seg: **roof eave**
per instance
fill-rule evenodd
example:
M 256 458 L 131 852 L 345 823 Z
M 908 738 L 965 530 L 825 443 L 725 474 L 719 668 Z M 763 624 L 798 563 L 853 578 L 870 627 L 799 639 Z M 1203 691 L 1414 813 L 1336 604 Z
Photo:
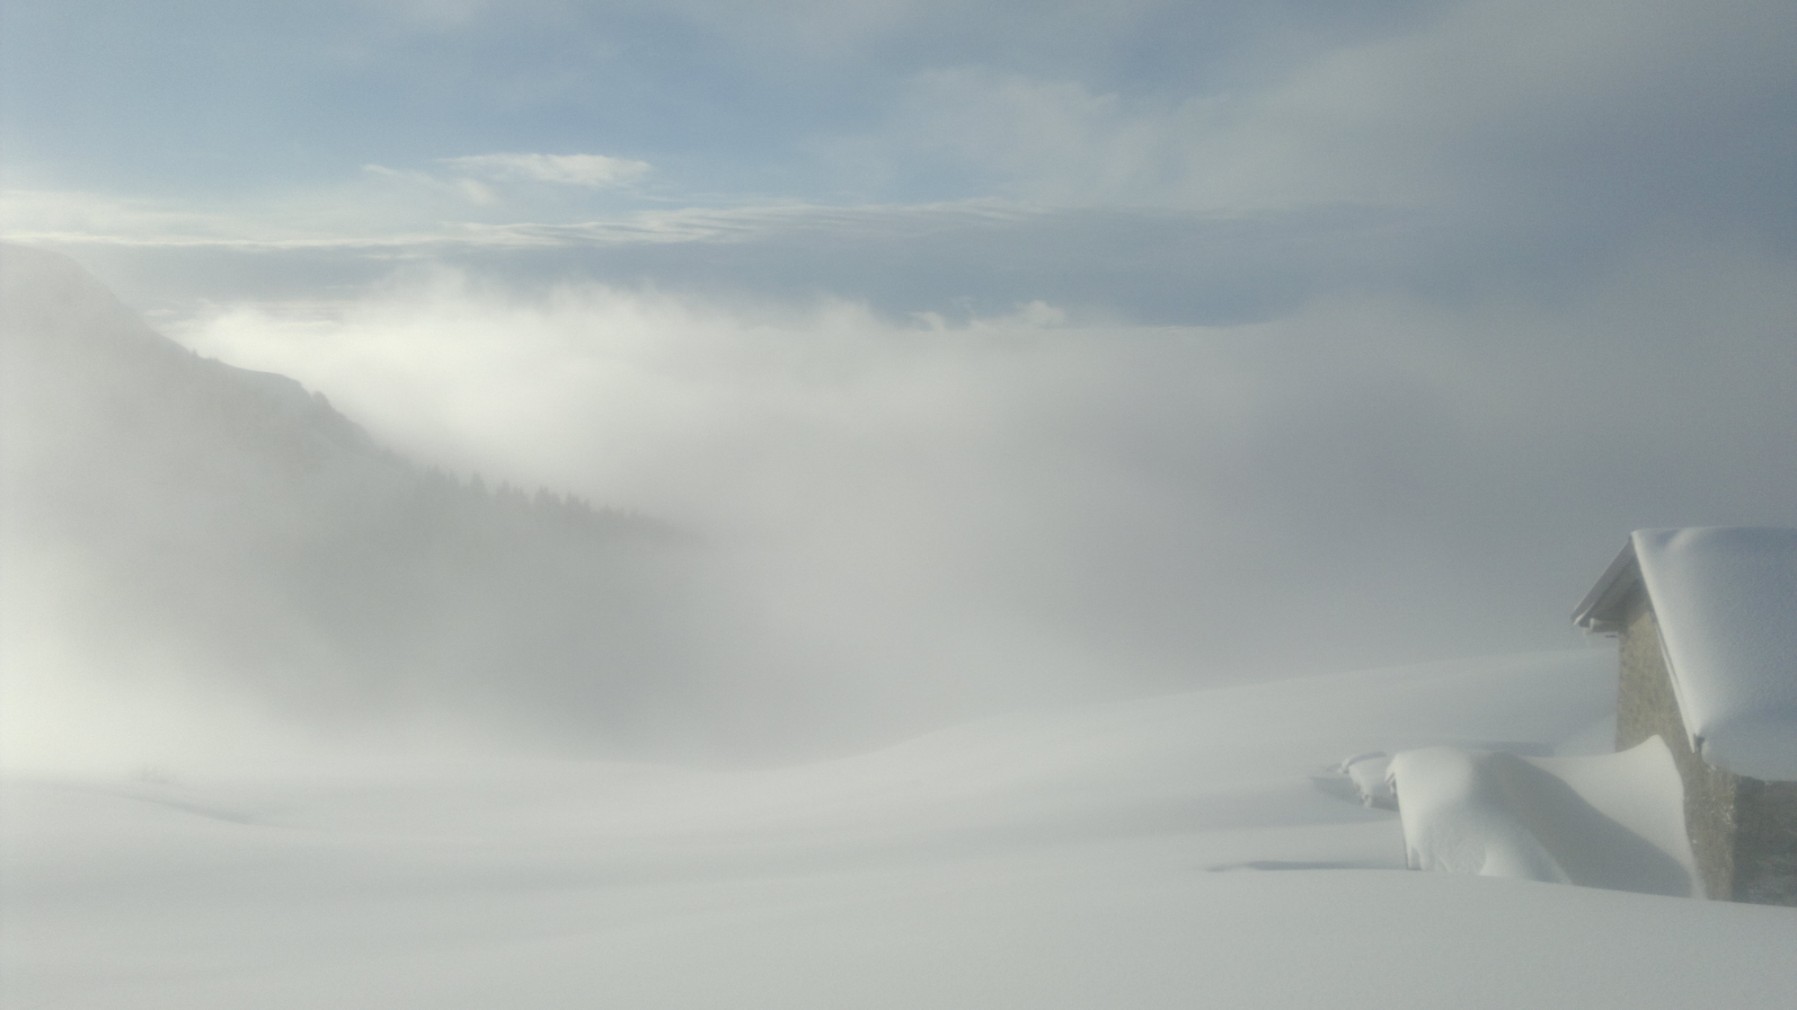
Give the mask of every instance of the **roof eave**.
M 1576 608 L 1572 616 L 1573 624 L 1589 631 L 1602 633 L 1620 630 L 1627 620 L 1626 602 L 1642 584 L 1639 566 L 1632 536 Z

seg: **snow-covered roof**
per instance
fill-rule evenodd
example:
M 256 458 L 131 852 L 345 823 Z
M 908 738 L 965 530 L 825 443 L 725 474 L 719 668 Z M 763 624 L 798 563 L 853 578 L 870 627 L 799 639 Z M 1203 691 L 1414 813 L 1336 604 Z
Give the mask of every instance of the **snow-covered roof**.
M 1625 600 L 1637 586 L 1645 589 L 1656 615 L 1674 689 L 1693 749 L 1708 763 L 1737 774 L 1763 780 L 1797 781 L 1797 529 L 1715 527 L 1638 530 L 1574 615 L 1577 624 L 1604 631 L 1619 625 Z

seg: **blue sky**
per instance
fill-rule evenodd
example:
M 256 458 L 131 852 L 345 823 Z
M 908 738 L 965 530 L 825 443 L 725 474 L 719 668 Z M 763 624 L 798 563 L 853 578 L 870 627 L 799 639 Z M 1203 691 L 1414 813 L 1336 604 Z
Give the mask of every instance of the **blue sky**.
M 9 3 L 8 148 L 82 186 L 150 186 L 165 191 L 325 182 L 366 162 L 418 166 L 439 158 L 490 151 L 602 152 L 677 165 L 687 185 L 774 196 L 909 199 L 976 195 L 911 179 L 890 189 L 819 166 L 818 146 L 859 134 L 904 103 L 921 77 L 960 70 L 1052 86 L 1066 84 L 1149 103 L 1211 94 L 1263 80 L 1323 43 L 1373 38 L 1399 24 L 1404 5 L 1368 5 L 1354 18 L 1331 13 L 1332 5 L 1164 4 L 1079 5 L 837 4 L 363 2 L 345 0 L 311 5 L 204 3 Z
M 625 3 L 338 0 L 314 5 L 6 0 L 0 140 L 8 232 L 67 242 L 446 251 L 532 242 L 564 251 L 684 242 L 780 245 L 797 229 L 873 254 L 896 246 L 926 262 L 971 240 L 1017 254 L 1006 270 L 956 264 L 959 291 L 905 277 L 855 276 L 839 255 L 826 287 L 902 311 L 1057 294 L 1122 251 L 1130 273 L 1173 275 L 1074 296 L 1114 314 L 1183 322 L 1236 318 L 1332 285 L 1452 291 L 1487 283 L 1547 285 L 1645 241 L 1753 241 L 1787 254 L 1797 231 L 1797 142 L 1786 128 L 1797 103 L 1788 57 L 1797 31 L 1783 4 L 1492 0 L 1363 4 L 1286 3 L 954 4 L 917 0 Z M 1187 297 L 1174 276 L 1238 274 Z M 698 254 L 667 268 L 679 280 L 697 269 Z M 802 289 L 803 262 L 781 284 Z M 742 256 L 768 275 L 769 257 Z
M 1566 612 L 1634 526 L 1797 522 L 1797 25 L 1787 0 L 1473 0 L 1376 3 L 1053 3 L 388 0 L 286 4 L 0 0 L 0 232 L 73 254 L 183 339 L 221 358 L 297 374 L 410 453 L 710 523 L 750 527 L 790 547 L 789 595 L 764 585 L 771 610 L 840 612 L 841 667 L 874 648 L 847 630 L 874 605 L 946 652 L 887 650 L 907 676 L 1002 652 L 1022 666 L 1127 667 L 1176 681 L 1196 667 L 1280 669 L 1567 645 Z M 1313 633 L 1281 630 L 1300 611 Z

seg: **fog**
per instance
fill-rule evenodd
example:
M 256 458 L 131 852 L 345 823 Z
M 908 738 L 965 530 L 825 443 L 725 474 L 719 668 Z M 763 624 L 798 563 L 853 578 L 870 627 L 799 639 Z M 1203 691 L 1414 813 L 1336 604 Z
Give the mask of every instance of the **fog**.
M 101 495 L 141 494 L 121 542 L 56 558 L 40 536 L 10 569 L 9 746 L 67 753 L 104 738 L 110 753 L 177 754 L 285 737 L 324 745 L 461 746 L 494 739 L 564 750 L 764 759 L 859 748 L 988 712 L 1366 666 L 1578 645 L 1565 615 L 1630 529 L 1652 525 L 1797 523 L 1794 379 L 1786 332 L 1797 298 L 1749 260 L 1639 261 L 1568 302 L 1493 299 L 1451 308 L 1398 297 L 1325 299 L 1278 321 L 1234 326 L 1153 326 L 1089 318 L 1037 301 L 1000 315 L 897 317 L 847 299 L 762 299 L 590 281 L 531 285 L 443 265 L 403 267 L 351 299 L 212 304 L 165 327 L 201 356 L 298 379 L 368 431 L 344 436 L 491 486 L 546 487 L 665 524 L 679 545 L 519 591 L 418 597 L 418 585 L 540 576 L 531 539 L 506 542 L 507 567 L 429 576 L 445 541 L 382 562 L 385 541 L 487 536 L 482 527 L 427 526 L 402 507 L 381 527 L 362 505 L 249 454 L 223 458 L 211 441 L 233 418 L 204 408 L 172 429 L 173 442 L 211 461 L 272 474 L 162 473 L 121 445 L 107 450 Z M 53 601 L 74 595 L 106 616 L 59 631 Z M 250 497 L 195 512 L 176 481 Z M 360 461 L 330 479 L 360 488 L 401 479 Z M 161 575 L 134 582 L 105 550 L 122 551 Z M 71 415 L 92 391 L 36 389 Z M 42 488 L 10 480 L 13 506 Z M 408 628 L 402 649 L 372 628 Z
M 1162 683 L 1565 643 L 1565 614 L 1629 529 L 1640 525 L 1790 521 L 1793 482 L 1787 322 L 1794 305 L 1777 267 L 1718 255 L 1696 260 L 1633 262 L 1566 303 L 1493 298 L 1454 307 L 1395 297 L 1326 299 L 1275 322 L 1230 327 L 1146 326 L 1081 319 L 1037 301 L 1000 317 L 891 319 L 850 301 L 745 304 L 693 294 L 581 284 L 527 292 L 449 270 L 409 276 L 364 299 L 295 315 L 247 308 L 202 317 L 179 332 L 205 354 L 295 375 L 407 452 L 453 467 L 555 486 L 660 515 L 755 555 L 752 596 L 786 607 L 801 641 L 879 629 L 848 667 L 896 665 L 906 679 L 947 677 L 976 698 L 985 684 Z M 955 641 L 984 642 L 984 662 L 955 662 Z
M 126 358 L 26 355 L 46 368 L 9 387 L 7 636 L 8 747 L 148 763 L 217 738 L 472 747 L 476 742 L 735 760 L 857 749 L 990 712 L 1360 667 L 1580 645 L 1566 614 L 1634 527 L 1797 523 L 1797 382 L 1789 14 L 1780 3 L 1381 4 L 1354 10 L 1148 3 L 1019 13 L 1003 5 L 777 5 L 748 18 L 713 5 L 412 3 L 265 17 L 208 3 L 173 14 L 87 0 L 15 12 L 6 35 L 0 233 L 72 256 L 161 331 L 200 355 L 302 384 L 211 368 L 140 335 Z M 137 325 L 85 294 L 51 310 L 49 347 Z

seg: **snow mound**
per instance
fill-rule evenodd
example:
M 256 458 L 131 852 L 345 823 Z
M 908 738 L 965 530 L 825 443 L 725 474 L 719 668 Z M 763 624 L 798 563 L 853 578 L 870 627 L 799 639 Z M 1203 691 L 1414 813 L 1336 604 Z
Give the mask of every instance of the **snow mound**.
M 1657 736 L 1623 753 L 1590 756 L 1539 758 L 1438 747 L 1402 752 L 1391 759 L 1389 775 L 1399 800 L 1408 865 L 1413 868 L 1571 884 L 1673 896 L 1702 896 L 1683 819 L 1683 787 L 1667 745 Z
M 1711 765 L 1760 780 L 1797 781 L 1797 567 L 1797 530 L 1769 528 L 1697 528 L 1635 531 L 1631 545 L 1659 621 L 1674 686 L 1693 747 Z
M 1365 807 L 1392 810 L 1397 809 L 1396 795 L 1392 785 L 1389 770 L 1391 757 L 1382 751 L 1372 751 L 1356 755 L 1346 759 L 1338 766 L 1337 772 L 1348 779 L 1361 802 Z

